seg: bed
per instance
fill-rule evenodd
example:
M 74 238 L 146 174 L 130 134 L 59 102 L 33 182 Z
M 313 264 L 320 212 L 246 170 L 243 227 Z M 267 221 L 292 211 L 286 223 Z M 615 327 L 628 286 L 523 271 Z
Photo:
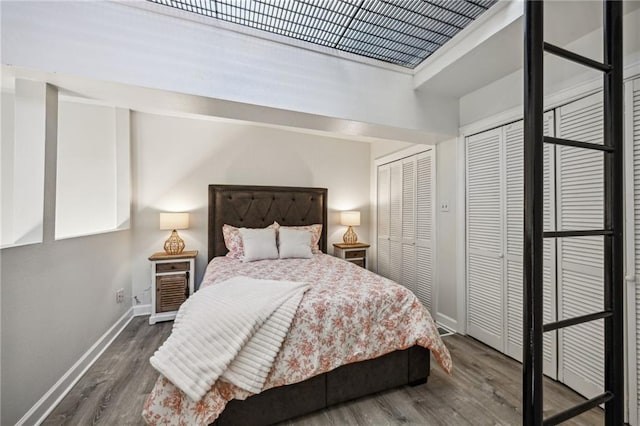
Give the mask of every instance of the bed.
M 301 308 L 297 315 L 272 371 L 263 392 L 255 395 L 221 384 L 198 403 L 189 400 L 161 376 L 145 405 L 143 416 L 149 424 L 172 423 L 205 424 L 213 420 L 215 426 L 272 424 L 315 411 L 342 402 L 384 390 L 408 384 L 414 385 L 426 382 L 430 371 L 430 352 L 425 346 L 435 347 L 436 358 L 448 370 L 451 366 L 449 356 L 428 313 L 428 322 L 421 317 L 426 309 L 412 309 L 411 313 L 398 312 L 398 316 L 426 327 L 406 336 L 407 342 L 394 342 L 395 350 L 385 351 L 366 341 L 350 355 L 326 357 L 327 362 L 313 361 L 315 353 L 308 354 L 300 360 L 308 367 L 286 372 L 283 366 L 292 359 L 294 341 L 301 342 L 305 337 L 296 336 L 296 321 L 303 323 L 306 314 L 310 325 L 314 315 Z M 349 286 L 355 291 L 364 292 L 357 287 L 369 286 L 362 300 L 390 287 L 387 280 L 352 264 L 324 254 L 313 255 L 313 259 L 293 259 L 244 263 L 223 256 L 227 253 L 221 228 L 225 224 L 239 227 L 264 228 L 275 222 L 283 226 L 300 226 L 316 224 L 327 224 L 327 189 L 316 188 L 210 185 L 209 190 L 209 265 L 202 285 L 211 285 L 238 274 L 257 277 L 264 275 L 271 279 L 306 279 L 321 271 L 328 283 L 342 283 L 339 287 L 327 288 L 327 292 L 338 292 Z M 327 253 L 327 227 L 323 225 L 319 243 L 321 251 Z M 321 299 L 311 291 L 305 297 L 309 306 Z M 339 351 L 341 346 L 337 343 L 324 346 L 323 351 Z M 406 291 L 394 287 L 398 298 L 406 296 Z M 224 410 L 219 414 L 210 407 L 221 404 Z

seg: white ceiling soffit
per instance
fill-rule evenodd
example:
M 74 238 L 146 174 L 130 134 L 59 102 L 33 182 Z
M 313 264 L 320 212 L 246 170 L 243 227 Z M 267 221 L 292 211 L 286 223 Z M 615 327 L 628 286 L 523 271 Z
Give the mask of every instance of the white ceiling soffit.
M 44 81 L 58 87 L 61 96 L 84 102 L 115 106 L 145 113 L 227 122 L 232 121 L 252 125 L 280 128 L 303 133 L 365 142 L 394 141 L 431 145 L 450 139 L 451 135 L 356 121 L 251 104 L 179 93 L 112 82 L 100 81 L 49 73 L 2 64 L 0 68 L 2 91 L 13 92 L 15 80 L 19 78 L 31 80 Z
M 414 78 L 414 88 L 418 90 L 460 97 L 514 72 L 522 68 L 523 54 L 523 2 L 519 0 L 501 1 L 475 22 L 459 34 L 459 39 L 453 41 L 451 47 L 433 55 L 417 68 Z M 601 27 L 602 19 L 602 1 L 554 0 L 545 2 L 545 41 L 562 47 Z M 625 14 L 640 8 L 640 1 L 625 2 Z
M 463 57 L 476 50 L 490 39 L 522 16 L 523 12 L 523 4 L 522 0 L 507 1 L 501 0 L 465 29 L 458 33 L 456 37 L 449 42 L 446 48 L 436 52 L 428 58 L 415 69 L 414 80 L 414 88 L 420 89 L 436 76 L 443 74 Z M 428 85 L 430 90 L 432 85 Z

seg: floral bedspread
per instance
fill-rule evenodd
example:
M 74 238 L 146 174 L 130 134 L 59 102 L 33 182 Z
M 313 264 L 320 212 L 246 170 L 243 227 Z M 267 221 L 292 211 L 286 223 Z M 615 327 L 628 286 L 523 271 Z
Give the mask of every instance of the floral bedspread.
M 311 259 L 266 260 L 247 263 L 225 257 L 214 258 L 208 266 L 201 288 L 240 275 L 263 279 L 277 279 L 308 282 L 312 284 L 300 304 L 289 331 L 266 381 L 264 389 L 296 383 L 346 364 L 378 357 L 390 352 L 407 348 L 416 344 L 430 349 L 437 361 L 445 371 L 450 372 L 452 367 L 451 358 L 439 335 L 437 328 L 429 313 L 412 293 L 404 287 L 346 261 L 324 254 L 317 254 Z M 221 380 L 215 383 L 205 397 L 199 401 L 191 400 L 164 377 L 160 376 L 144 405 L 143 416 L 149 425 L 206 425 L 213 422 L 231 399 L 247 399 L 251 394 Z

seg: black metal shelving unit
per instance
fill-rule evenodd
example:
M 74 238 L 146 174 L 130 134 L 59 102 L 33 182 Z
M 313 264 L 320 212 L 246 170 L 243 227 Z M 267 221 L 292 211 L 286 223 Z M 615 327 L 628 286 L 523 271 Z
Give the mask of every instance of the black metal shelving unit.
M 622 425 L 624 421 L 623 248 L 623 95 L 622 1 L 604 0 L 604 62 L 601 63 L 545 42 L 543 38 L 543 14 L 544 2 L 539 0 L 526 0 L 525 7 L 524 84 L 524 261 L 523 400 L 523 425 L 556 425 L 601 404 L 605 405 L 605 422 L 607 426 Z M 563 230 L 551 232 L 543 232 L 543 143 L 604 151 L 604 229 L 586 230 Z M 602 394 L 547 418 L 543 418 L 543 333 L 587 322 L 602 319 L 604 323 L 605 388 Z M 543 324 L 543 238 L 585 237 L 583 236 L 604 236 L 604 305 L 602 311 L 574 318 L 563 319 L 549 324 Z M 543 99 L 544 51 L 602 72 L 604 76 L 604 145 L 543 136 Z

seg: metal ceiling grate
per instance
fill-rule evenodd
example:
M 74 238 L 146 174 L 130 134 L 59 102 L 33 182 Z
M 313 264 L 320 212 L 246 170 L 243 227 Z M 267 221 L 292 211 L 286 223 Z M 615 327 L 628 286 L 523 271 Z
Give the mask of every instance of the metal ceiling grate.
M 285 36 L 410 68 L 417 66 L 494 4 L 497 0 L 279 0 L 147 0 L 152 2 Z

